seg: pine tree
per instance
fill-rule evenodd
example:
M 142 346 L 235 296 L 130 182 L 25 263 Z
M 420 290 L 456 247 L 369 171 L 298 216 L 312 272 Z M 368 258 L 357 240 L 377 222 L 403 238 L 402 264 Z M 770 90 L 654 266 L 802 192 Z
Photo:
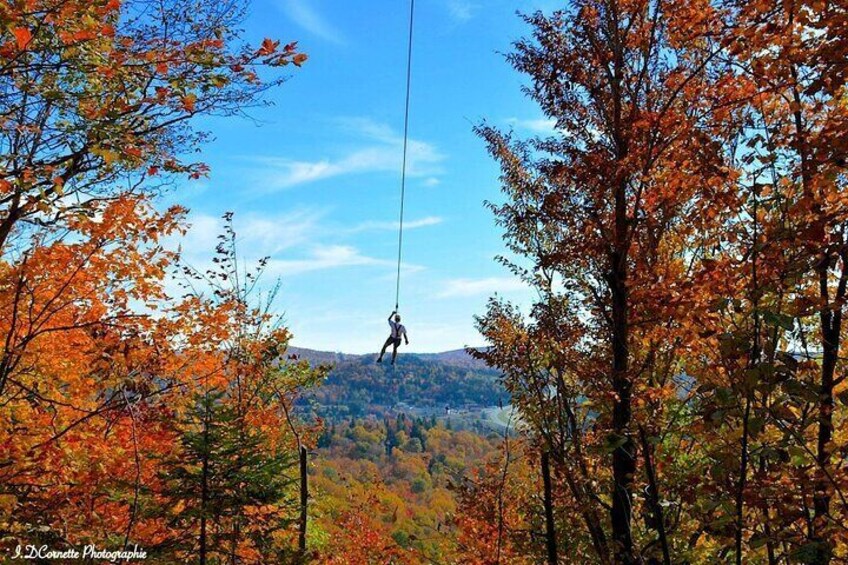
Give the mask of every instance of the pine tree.
M 291 512 L 278 512 L 276 520 L 264 525 L 262 531 L 243 531 L 245 509 L 250 506 L 277 505 L 285 508 L 294 506 L 293 489 L 297 461 L 293 452 L 272 449 L 263 433 L 247 425 L 224 391 L 214 391 L 199 397 L 194 411 L 180 423 L 182 448 L 173 459 L 163 462 L 160 473 L 163 481 L 167 486 L 165 492 L 169 508 L 176 509 L 170 517 L 175 529 L 183 534 L 176 544 L 183 555 L 197 555 L 201 563 L 211 563 L 232 555 L 244 536 L 250 537 L 251 545 L 261 551 L 270 539 L 270 534 L 288 527 L 294 520 Z

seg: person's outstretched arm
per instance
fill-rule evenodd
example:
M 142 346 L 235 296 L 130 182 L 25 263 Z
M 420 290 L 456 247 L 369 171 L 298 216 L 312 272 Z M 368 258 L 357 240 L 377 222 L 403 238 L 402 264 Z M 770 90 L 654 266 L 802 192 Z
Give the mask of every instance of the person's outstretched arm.
M 388 321 L 391 322 L 393 317 L 396 313 L 396 311 L 392 311 L 388 318 Z
M 403 333 L 406 345 L 410 344 L 409 343 L 409 341 L 406 329 L 404 326 L 404 331 Z

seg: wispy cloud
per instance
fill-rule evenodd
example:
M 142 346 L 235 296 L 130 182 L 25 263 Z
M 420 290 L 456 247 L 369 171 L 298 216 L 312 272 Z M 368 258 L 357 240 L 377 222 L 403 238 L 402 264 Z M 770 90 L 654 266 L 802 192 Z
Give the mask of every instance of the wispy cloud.
M 368 221 L 357 225 L 350 229 L 348 233 L 355 233 L 369 231 L 393 231 L 399 229 L 399 221 L 390 222 Z M 408 220 L 404 222 L 404 230 L 409 230 L 432 226 L 440 224 L 444 221 L 442 217 L 430 216 L 415 220 Z
M 464 22 L 469 20 L 474 17 L 474 16 L 481 6 L 478 3 L 467 0 L 446 0 L 446 6 L 452 19 L 459 22 Z
M 325 213 L 312 210 L 301 210 L 281 214 L 267 215 L 253 214 L 235 215 L 234 226 L 241 259 L 248 267 L 265 257 L 270 257 L 265 269 L 267 279 L 284 278 L 325 270 L 359 267 L 375 267 L 394 277 L 396 260 L 372 257 L 363 253 L 355 246 L 333 242 L 332 239 L 356 232 L 397 229 L 397 222 L 365 222 L 352 228 L 328 227 L 322 223 Z M 212 259 L 218 239 L 224 228 L 224 223 L 221 218 L 204 214 L 193 214 L 190 218 L 191 227 L 185 236 L 170 242 L 167 247 L 173 249 L 179 247 L 187 264 L 202 272 L 213 266 Z M 438 224 L 443 220 L 437 217 L 426 217 L 407 223 L 412 229 Z M 423 267 L 414 264 L 402 263 L 402 270 L 408 273 L 420 271 Z M 321 238 L 331 240 L 325 243 L 320 242 Z
M 251 254 L 257 257 L 272 255 L 281 251 L 302 245 L 312 239 L 319 230 L 319 220 L 323 217 L 323 213 L 312 210 L 298 210 L 282 214 L 266 215 L 251 213 L 237 215 L 233 221 L 239 244 L 250 250 Z M 192 214 L 189 219 L 190 228 L 185 236 L 179 239 L 179 244 L 185 256 L 190 258 L 208 256 L 213 253 L 218 240 L 217 236 L 223 232 L 224 222 L 222 218 L 204 214 Z
M 397 173 L 401 167 L 403 138 L 388 126 L 365 119 L 336 120 L 337 128 L 365 145 L 338 157 L 313 160 L 297 160 L 273 157 L 259 157 L 251 159 L 265 166 L 258 180 L 259 186 L 269 191 L 278 190 L 346 175 L 373 173 Z M 430 177 L 441 173 L 440 163 L 446 158 L 433 144 L 410 138 L 408 145 L 407 175 L 413 177 Z
M 314 0 L 281 0 L 280 5 L 289 18 L 304 29 L 318 37 L 337 44 L 344 44 L 345 40 L 342 36 L 320 13 L 315 10 Z
M 267 266 L 267 273 L 281 277 L 296 275 L 314 271 L 361 266 L 390 265 L 391 261 L 383 260 L 364 255 L 355 247 L 344 245 L 329 245 L 325 246 L 313 246 L 306 257 L 295 259 L 271 259 Z
M 556 125 L 556 120 L 543 118 L 537 119 L 521 119 L 512 117 L 514 118 L 508 118 L 507 123 L 517 128 L 527 130 L 535 133 L 548 135 L 554 133 Z
M 489 278 L 471 279 L 463 278 L 446 281 L 441 291 L 437 296 L 441 298 L 466 297 L 490 294 L 523 290 L 527 289 L 526 284 L 516 278 L 502 277 L 487 277 Z
M 348 245 L 315 245 L 310 248 L 305 256 L 292 259 L 273 258 L 267 263 L 266 272 L 273 277 L 284 278 L 317 271 L 357 267 L 365 267 L 390 268 L 388 272 L 392 280 L 395 275 L 395 269 L 397 264 L 394 260 L 376 258 L 363 254 L 358 248 Z M 407 263 L 401 263 L 402 272 L 411 273 L 423 270 L 423 266 Z

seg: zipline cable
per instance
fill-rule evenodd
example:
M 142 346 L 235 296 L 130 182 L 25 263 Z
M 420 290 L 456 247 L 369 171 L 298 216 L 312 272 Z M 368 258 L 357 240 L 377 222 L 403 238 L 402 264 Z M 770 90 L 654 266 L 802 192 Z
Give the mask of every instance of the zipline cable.
M 401 187 L 398 241 L 397 274 L 396 283 L 396 301 L 395 310 L 397 311 L 399 307 L 399 300 L 401 269 L 403 234 L 404 206 L 407 165 L 409 121 L 411 82 L 413 39 L 415 0 L 410 0 L 409 29 L 408 40 L 406 86 L 403 140 L 403 154 L 401 176 Z

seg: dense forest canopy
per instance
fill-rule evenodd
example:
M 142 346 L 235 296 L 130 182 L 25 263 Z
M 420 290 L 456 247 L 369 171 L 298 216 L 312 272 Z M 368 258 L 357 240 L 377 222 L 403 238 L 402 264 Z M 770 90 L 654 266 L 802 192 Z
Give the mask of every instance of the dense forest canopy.
M 491 407 L 508 404 L 509 399 L 499 380 L 500 373 L 462 351 L 428 355 L 410 354 L 400 357 L 396 366 L 388 368 L 374 363 L 375 355 L 337 355 L 295 348 L 291 348 L 288 353 L 298 360 L 306 360 L 315 365 L 327 364 L 329 368 L 327 376 L 320 387 L 304 394 L 298 402 L 299 406 L 308 407 L 322 417 L 331 420 L 348 416 L 361 417 L 368 414 L 378 414 L 395 409 L 403 410 L 402 405 L 412 406 L 442 415 L 451 410 Z

